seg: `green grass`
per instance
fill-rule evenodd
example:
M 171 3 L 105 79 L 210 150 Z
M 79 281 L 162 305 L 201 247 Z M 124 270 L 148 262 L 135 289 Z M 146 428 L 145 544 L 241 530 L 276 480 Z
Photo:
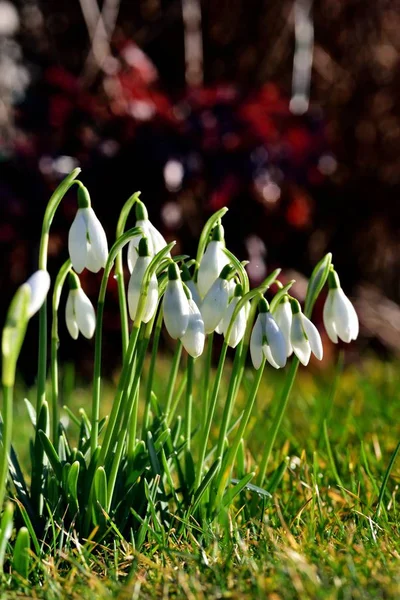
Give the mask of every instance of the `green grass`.
M 72 532 L 68 552 L 61 555 L 53 548 L 45 565 L 32 559 L 29 583 L 7 578 L 3 585 L 8 598 L 182 598 L 267 598 L 271 600 L 303 598 L 344 599 L 400 598 L 400 545 L 397 497 L 400 467 L 395 461 L 382 496 L 381 507 L 377 512 L 379 494 L 392 456 L 400 439 L 398 424 L 400 373 L 397 363 L 385 364 L 372 359 L 347 368 L 335 383 L 335 371 L 330 369 L 322 371 L 301 370 L 274 448 L 268 472 L 273 474 L 280 465 L 283 474 L 270 500 L 249 491 L 241 494 L 236 504 L 237 510 L 226 515 L 216 529 L 199 531 L 194 521 L 178 536 L 174 528 L 162 536 L 150 526 L 145 543 L 138 552 L 115 533 L 114 544 L 107 547 L 90 541 L 79 543 Z M 283 381 L 283 374 L 267 368 L 246 438 L 250 441 L 239 461 L 240 476 L 257 469 L 267 431 Z M 26 393 L 20 385 L 16 394 L 14 429 L 15 446 L 23 463 L 26 458 L 27 440 L 33 433 L 22 399 Z M 90 405 L 90 391 L 83 386 L 71 393 L 73 377 L 65 376 L 63 400 L 74 411 Z M 169 363 L 166 359 L 157 371 L 159 399 L 168 373 Z M 195 424 L 203 407 L 195 405 L 193 420 Z M 112 399 L 112 383 L 105 390 L 104 398 Z M 258 516 L 249 520 L 251 502 Z M 235 413 L 240 416 L 242 396 Z M 102 405 L 102 413 L 107 414 L 107 405 Z M 213 423 L 220 422 L 221 411 Z M 26 395 L 34 398 L 33 390 Z

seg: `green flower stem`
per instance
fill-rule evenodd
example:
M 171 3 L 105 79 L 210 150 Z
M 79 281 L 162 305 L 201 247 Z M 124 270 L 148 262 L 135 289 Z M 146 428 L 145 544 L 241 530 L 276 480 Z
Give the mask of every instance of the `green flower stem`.
M 166 396 L 165 413 L 165 417 L 168 421 L 168 417 L 171 407 L 171 405 L 175 387 L 176 380 L 179 368 L 180 361 L 182 352 L 182 344 L 180 340 L 178 340 L 176 345 L 169 378 L 168 382 Z
M 126 351 L 129 343 L 129 327 L 124 276 L 123 261 L 122 250 L 116 255 L 115 268 L 115 278 L 117 282 L 118 293 L 120 313 L 121 325 L 122 349 L 123 353 Z M 132 209 L 139 198 L 141 192 L 139 191 L 133 194 L 125 203 L 121 211 L 118 221 L 116 231 L 116 239 L 119 239 L 124 233 L 127 220 Z
M 154 336 L 153 337 L 152 351 L 150 364 L 146 388 L 146 394 L 144 411 L 142 429 L 142 439 L 146 439 L 149 423 L 151 404 L 151 396 L 153 389 L 153 382 L 156 365 L 158 354 L 158 349 L 162 326 L 163 320 L 163 314 L 162 307 L 160 307 L 157 317 Z
M 187 376 L 186 390 L 185 405 L 185 431 L 186 449 L 190 452 L 191 440 L 191 431 L 192 413 L 193 391 L 194 360 L 192 356 L 188 355 L 187 358 L 187 370 L 186 368 Z
M 194 489 L 198 489 L 200 485 L 201 481 L 208 440 L 210 434 L 211 426 L 216 406 L 218 395 L 221 380 L 228 346 L 226 342 L 224 341 L 221 351 L 213 388 L 209 406 L 204 430 L 202 433 L 202 438 L 197 472 Z
M 134 228 L 129 230 L 116 241 L 110 251 L 104 270 L 98 299 L 96 325 L 95 342 L 94 372 L 93 377 L 93 387 L 91 428 L 91 450 L 92 456 L 96 449 L 98 444 L 99 411 L 100 403 L 101 379 L 102 336 L 103 316 L 106 291 L 109 277 L 115 260 L 118 254 L 131 238 L 141 233 L 140 228 Z
M 138 350 L 138 353 L 135 374 L 132 385 L 125 408 L 124 416 L 118 437 L 117 446 L 113 454 L 113 458 L 110 475 L 108 479 L 108 491 L 107 495 L 108 501 L 108 505 L 107 510 L 109 511 L 112 504 L 112 499 L 116 481 L 120 464 L 122 457 L 126 439 L 128 428 L 137 395 L 140 380 L 140 376 L 143 366 L 148 343 L 148 340 L 143 339 L 142 343 Z
M 236 350 L 229 383 L 227 398 L 224 409 L 219 435 L 217 450 L 217 457 L 222 457 L 225 438 L 226 437 L 232 411 L 236 388 L 236 383 L 240 373 L 240 365 L 243 360 L 242 355 L 243 342 L 241 342 Z
M 140 327 L 133 327 L 130 338 L 127 350 L 124 356 L 122 371 L 119 380 L 115 397 L 112 406 L 100 452 L 98 462 L 98 466 L 104 466 L 106 456 L 111 445 L 111 442 L 117 433 L 116 423 L 122 418 L 122 414 L 118 419 L 123 396 L 130 388 L 130 380 L 134 372 L 133 367 L 133 363 L 135 359 L 135 353 Z
M 134 459 L 136 444 L 136 438 L 138 415 L 139 394 L 140 384 L 140 377 L 139 379 L 135 395 L 133 401 L 134 405 L 130 420 L 129 427 L 129 431 L 127 449 L 127 453 L 128 461 L 132 461 Z
M 72 266 L 70 259 L 68 259 L 61 268 L 57 276 L 54 287 L 52 303 L 52 319 L 51 342 L 51 386 L 52 394 L 51 398 L 52 412 L 52 426 L 53 446 L 57 447 L 58 428 L 59 416 L 58 404 L 59 396 L 58 365 L 58 348 L 59 344 L 58 329 L 58 310 L 62 291 L 65 280 Z
M 221 504 L 222 498 L 229 480 L 236 457 L 238 449 L 242 439 L 250 417 L 261 381 L 265 365 L 266 360 L 265 356 L 261 365 L 257 372 L 247 401 L 246 406 L 232 445 L 229 450 L 221 468 L 215 502 L 215 506 L 219 506 Z
M 78 167 L 68 175 L 55 190 L 50 199 L 46 208 L 42 226 L 39 252 L 38 269 L 47 270 L 47 258 L 50 227 L 56 211 L 61 201 L 71 186 L 75 183 L 75 179 L 81 171 Z M 38 415 L 45 396 L 47 357 L 47 304 L 45 300 L 39 312 L 39 337 L 38 360 L 37 402 L 36 410 Z
M 7 385 L 3 383 L 3 397 L 2 416 L 3 420 L 2 437 L 2 445 L 0 453 L 0 511 L 3 507 L 7 481 L 8 467 L 8 458 L 11 446 L 13 413 L 13 399 L 14 385 Z
M 207 345 L 207 352 L 205 356 L 205 361 L 203 367 L 202 395 L 203 413 L 204 422 L 202 428 L 205 429 L 208 409 L 209 393 L 209 383 L 211 371 L 212 361 L 213 342 L 214 338 L 214 331 L 208 336 Z
M 261 487 L 264 481 L 268 464 L 274 443 L 284 415 L 289 398 L 295 379 L 300 361 L 295 356 L 292 360 L 288 374 L 287 374 L 279 405 L 275 414 L 273 422 L 267 436 L 267 441 L 263 451 L 256 483 Z

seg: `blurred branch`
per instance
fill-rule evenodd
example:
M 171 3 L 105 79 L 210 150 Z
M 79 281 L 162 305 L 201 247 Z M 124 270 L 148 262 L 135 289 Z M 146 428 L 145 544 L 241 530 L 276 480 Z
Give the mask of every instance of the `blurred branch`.
M 91 42 L 91 48 L 83 69 L 82 80 L 85 85 L 90 85 L 99 70 L 103 69 L 107 57 L 111 56 L 110 43 L 115 27 L 117 21 L 120 5 L 120 0 L 105 0 L 101 13 L 96 0 L 79 0 Z

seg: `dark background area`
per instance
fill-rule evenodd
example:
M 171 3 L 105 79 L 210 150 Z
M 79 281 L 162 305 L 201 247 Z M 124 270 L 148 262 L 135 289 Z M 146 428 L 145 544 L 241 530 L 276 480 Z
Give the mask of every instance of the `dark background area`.
M 94 207 L 112 243 L 119 211 L 127 197 L 140 188 L 152 220 L 168 239 L 178 239 L 178 251 L 193 254 L 202 225 L 213 211 L 225 205 L 230 209 L 224 220 L 227 244 L 241 259 L 250 259 L 249 274 L 256 285 L 269 270 L 282 265 L 285 278 L 297 273 L 299 298 L 304 287 L 300 283 L 324 253 L 331 250 L 346 292 L 355 299 L 361 323 L 360 351 L 368 345 L 384 355 L 399 351 L 399 232 L 400 134 L 399 95 L 400 5 L 395 1 L 320 0 L 311 7 L 314 38 L 310 104 L 305 114 L 293 114 L 290 109 L 295 42 L 295 1 L 230 0 L 201 2 L 201 23 L 188 22 L 195 35 L 201 33 L 203 48 L 201 71 L 189 78 L 185 63 L 185 37 L 189 29 L 182 17 L 182 1 L 168 0 L 110 0 L 97 4 L 95 0 L 0 1 L 0 287 L 0 310 L 3 315 L 15 289 L 37 266 L 38 241 L 46 202 L 61 179 L 76 165 L 82 168 L 81 178 L 90 190 Z M 61 204 L 53 225 L 49 249 L 49 269 L 53 278 L 67 256 L 67 234 L 77 206 L 74 189 Z M 119 322 L 116 291 L 112 281 L 106 307 L 106 351 L 111 369 L 116 362 L 119 346 Z M 64 331 L 61 338 L 61 357 L 80 356 L 82 369 L 91 361 L 90 341 L 75 346 Z M 22 358 L 28 378 L 36 371 L 33 342 L 27 341 Z M 82 285 L 94 302 L 97 295 L 100 277 L 84 272 Z M 97 26 L 100 9 L 107 32 L 94 53 L 93 24 Z M 314 319 L 321 321 L 319 306 Z

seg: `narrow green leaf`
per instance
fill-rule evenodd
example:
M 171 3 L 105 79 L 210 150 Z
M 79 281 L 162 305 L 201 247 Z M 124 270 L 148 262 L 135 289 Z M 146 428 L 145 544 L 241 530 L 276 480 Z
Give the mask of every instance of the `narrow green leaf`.
M 311 275 L 308 285 L 304 309 L 304 313 L 309 319 L 311 316 L 312 310 L 316 300 L 323 288 L 327 279 L 332 260 L 332 254 L 328 253 L 323 257 L 315 267 Z
M 15 572 L 25 579 L 28 579 L 30 556 L 29 557 L 30 544 L 30 537 L 28 529 L 25 527 L 21 527 L 19 531 L 15 542 L 12 565 Z
M 0 572 L 3 572 L 5 554 L 7 543 L 11 536 L 13 527 L 13 512 L 14 508 L 12 502 L 7 502 L 4 509 L 1 520 L 0 525 Z
M 61 462 L 57 453 L 52 443 L 48 437 L 43 430 L 39 430 L 38 435 L 41 442 L 44 450 L 49 460 L 51 466 L 58 480 L 61 481 L 62 473 L 62 467 Z
M 243 489 L 247 487 L 251 479 L 254 477 L 255 473 L 253 472 L 248 474 L 244 477 L 230 490 L 225 494 L 222 500 L 222 505 L 225 509 L 230 506 L 234 499 Z
M 386 470 L 382 483 L 379 494 L 377 506 L 375 513 L 375 519 L 377 519 L 380 513 L 384 495 L 390 474 L 397 456 L 400 449 L 400 441 L 395 449 L 393 453 L 387 469 Z
M 161 469 L 160 465 L 154 445 L 151 432 L 148 432 L 147 441 L 147 446 L 149 454 L 150 462 L 153 474 L 156 475 L 161 475 Z
M 278 467 L 274 472 L 268 484 L 268 493 L 273 494 L 278 487 L 287 469 L 287 463 L 286 461 L 282 461 Z
M 24 402 L 29 416 L 31 422 L 34 428 L 36 428 L 37 418 L 36 410 L 30 401 L 26 398 L 24 398 Z
M 212 481 L 219 469 L 221 463 L 221 459 L 219 457 L 212 465 L 207 473 L 203 479 L 200 485 L 194 494 L 192 504 L 190 508 L 190 514 L 193 514 L 196 510 L 203 496 L 210 485 Z
M 37 557 L 41 557 L 41 551 L 39 542 L 35 532 L 35 529 L 24 505 L 20 501 L 16 499 L 15 502 L 17 505 L 21 514 L 23 520 L 29 532 Z
M 79 510 L 78 495 L 78 480 L 80 468 L 80 464 L 79 461 L 75 461 L 71 466 L 68 473 L 67 480 L 67 493 L 68 501 L 74 514 Z
M 107 495 L 107 480 L 106 473 L 103 467 L 99 466 L 96 471 L 94 480 L 95 498 L 102 508 L 106 508 L 108 504 Z
M 249 483 L 245 484 L 245 489 L 256 493 L 262 496 L 269 497 L 267 498 L 272 498 L 272 494 L 268 491 L 265 489 L 253 484 Z M 232 478 L 231 481 L 232 483 L 236 484 L 240 483 L 241 480 L 236 479 Z

